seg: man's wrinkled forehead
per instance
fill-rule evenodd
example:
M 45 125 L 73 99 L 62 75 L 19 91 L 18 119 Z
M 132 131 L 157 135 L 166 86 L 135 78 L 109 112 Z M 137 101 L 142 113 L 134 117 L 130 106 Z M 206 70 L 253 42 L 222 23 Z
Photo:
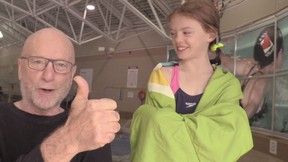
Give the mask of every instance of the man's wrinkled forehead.
M 74 53 L 74 48 L 72 42 L 68 39 L 64 33 L 56 29 L 52 28 L 45 28 L 34 33 L 28 37 L 24 44 L 22 51 L 22 56 L 24 56 L 28 54 L 35 53 L 39 50 L 41 49 L 54 50 L 66 53 L 71 56 L 67 56 L 69 57 L 74 61 L 75 54 Z

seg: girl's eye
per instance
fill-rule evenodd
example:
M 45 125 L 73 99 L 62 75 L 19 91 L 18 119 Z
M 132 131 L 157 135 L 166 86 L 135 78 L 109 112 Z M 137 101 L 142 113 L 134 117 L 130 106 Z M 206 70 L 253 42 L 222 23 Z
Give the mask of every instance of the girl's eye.
M 190 32 L 183 32 L 184 35 L 188 35 L 192 33 Z

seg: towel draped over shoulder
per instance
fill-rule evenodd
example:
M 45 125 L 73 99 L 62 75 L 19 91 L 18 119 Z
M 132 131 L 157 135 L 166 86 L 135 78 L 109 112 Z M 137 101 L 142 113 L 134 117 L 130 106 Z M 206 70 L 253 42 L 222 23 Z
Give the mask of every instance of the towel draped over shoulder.
M 152 72 L 148 84 L 148 89 L 145 104 L 139 107 L 134 113 L 131 126 L 131 161 L 134 162 L 235 162 L 244 154 L 248 152 L 253 146 L 252 136 L 247 116 L 245 112 L 239 103 L 243 96 L 240 85 L 239 80 L 230 73 L 224 71 L 219 67 L 215 67 L 215 71 L 210 80 L 199 103 L 195 112 L 191 114 L 180 114 L 176 113 L 175 98 L 171 88 L 170 83 L 165 77 L 161 70 L 162 64 L 158 64 Z

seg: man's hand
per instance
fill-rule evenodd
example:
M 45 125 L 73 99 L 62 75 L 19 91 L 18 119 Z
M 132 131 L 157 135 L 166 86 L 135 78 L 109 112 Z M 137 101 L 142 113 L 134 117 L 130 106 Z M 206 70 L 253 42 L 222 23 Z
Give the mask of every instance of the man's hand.
M 106 144 L 111 142 L 115 137 L 115 133 L 120 130 L 120 126 L 119 122 L 120 118 L 119 113 L 115 111 L 116 107 L 117 107 L 116 102 L 110 99 L 100 99 L 88 100 L 88 96 L 89 90 L 88 84 L 81 76 L 76 76 L 74 79 L 78 86 L 77 93 L 72 103 L 70 113 L 65 125 L 61 127 L 53 133 L 42 143 L 40 148 L 45 162 L 64 161 L 69 161 L 77 154 L 81 152 L 96 149 L 102 147 Z
M 120 125 L 118 122 L 120 118 L 119 114 L 115 110 L 117 106 L 115 101 L 108 99 L 102 99 L 88 100 L 89 89 L 88 84 L 82 77 L 76 76 L 74 79 L 78 86 L 77 93 L 72 103 L 71 107 L 71 111 L 67 121 L 65 127 L 69 128 L 69 132 L 74 138 L 73 142 L 80 151 L 84 151 L 89 150 L 96 149 L 105 145 L 106 144 L 111 142 L 115 137 L 115 133 L 120 130 Z

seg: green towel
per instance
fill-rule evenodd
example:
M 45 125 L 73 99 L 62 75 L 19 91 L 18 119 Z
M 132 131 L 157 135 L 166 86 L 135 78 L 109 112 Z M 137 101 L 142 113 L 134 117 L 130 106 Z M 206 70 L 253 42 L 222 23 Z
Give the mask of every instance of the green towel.
M 240 85 L 239 80 L 230 73 L 224 71 L 219 67 L 215 67 L 215 71 L 209 82 L 199 103 L 195 112 L 191 114 L 180 115 L 175 112 L 176 107 L 174 95 L 167 80 L 160 69 L 164 64 L 158 64 L 151 74 L 148 84 L 148 90 L 145 104 L 139 107 L 134 113 L 131 126 L 131 161 L 134 162 L 236 162 L 241 156 L 249 151 L 253 146 L 252 136 L 247 116 L 245 112 L 239 105 L 239 101 L 243 96 Z

